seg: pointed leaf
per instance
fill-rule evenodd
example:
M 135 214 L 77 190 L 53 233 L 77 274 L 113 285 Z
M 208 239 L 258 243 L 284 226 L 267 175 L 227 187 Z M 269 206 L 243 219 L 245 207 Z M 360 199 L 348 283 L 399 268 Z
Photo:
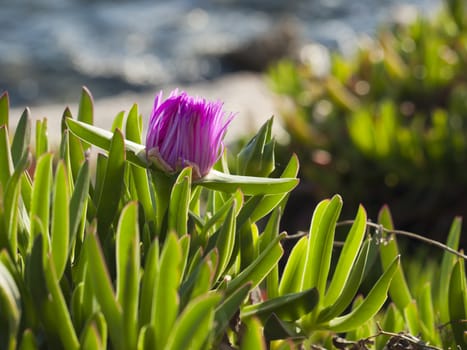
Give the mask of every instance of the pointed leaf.
M 78 231 L 80 223 L 85 215 L 86 208 L 90 182 L 90 177 L 89 162 L 85 161 L 80 168 L 77 176 L 73 192 L 70 200 L 69 209 L 69 231 L 70 235 L 69 242 L 70 249 L 74 244 Z
M 37 160 L 40 156 L 48 151 L 48 147 L 47 126 L 47 120 L 45 117 L 42 121 L 40 120 L 36 120 L 36 137 L 35 150 L 36 158 Z
M 232 193 L 239 189 L 246 195 L 277 194 L 288 192 L 292 190 L 298 184 L 299 180 L 295 178 L 271 178 L 255 177 L 235 175 L 226 174 L 212 169 L 209 174 L 194 183 L 213 190 Z
M 31 120 L 30 111 L 27 107 L 22 114 L 16 128 L 12 143 L 11 150 L 13 162 L 16 165 L 28 150 L 30 144 L 31 130 Z
M 7 92 L 6 91 L 1 94 L 0 99 L 0 126 L 6 126 L 6 128 L 8 128 L 9 118 L 9 96 Z
M 393 276 L 399 266 L 400 259 L 397 256 L 396 258 L 375 284 L 366 297 L 356 308 L 352 310 L 349 314 L 332 319 L 329 323 L 329 328 L 336 332 L 346 332 L 357 328 L 373 317 L 377 313 L 384 303 L 387 297 L 388 290 Z
M 329 285 L 323 303 L 324 306 L 328 306 L 334 304 L 342 291 L 358 254 L 366 229 L 366 225 L 367 217 L 365 209 L 361 206 L 360 206 L 356 217 L 347 237 L 330 284 Z
M 169 208 L 168 225 L 168 230 L 176 232 L 179 237 L 188 233 L 187 227 L 189 203 L 191 195 L 191 189 L 192 167 L 187 167 L 181 171 L 177 178 L 171 191 Z
M 449 252 L 445 251 L 443 255 L 441 266 L 439 286 L 438 301 L 440 316 L 440 321 L 444 324 L 449 321 L 449 307 L 448 303 L 449 297 L 449 280 L 451 276 L 452 270 L 456 262 L 455 256 Z M 451 248 L 457 250 L 459 246 L 462 224 L 462 217 L 456 217 L 452 223 L 448 236 L 447 242 L 446 244 Z
M 32 235 L 30 243 L 32 245 L 33 240 L 38 234 L 42 234 L 44 239 L 43 243 L 46 251 L 48 251 L 49 243 L 49 234 L 48 230 L 49 226 L 49 214 L 52 180 L 52 167 L 53 155 L 50 153 L 46 153 L 38 159 L 35 172 L 32 192 L 30 217 L 31 221 L 31 235 Z M 34 216 L 38 219 L 42 226 L 38 227 L 35 223 Z
M 240 309 L 241 304 L 244 302 L 248 294 L 251 289 L 251 284 L 247 283 L 239 288 L 235 291 L 228 297 L 224 299 L 220 305 L 216 307 L 215 314 L 216 338 L 222 335 L 231 320 Z
M 252 222 L 254 222 L 260 219 L 269 213 L 282 202 L 287 195 L 287 193 L 281 193 L 283 194 L 270 195 L 266 195 L 257 206 L 252 214 L 250 218 Z M 298 173 L 299 167 L 298 157 L 294 154 L 291 158 L 289 162 L 280 177 L 281 178 L 296 178 Z
M 0 184 L 5 190 L 8 179 L 14 171 L 13 162 L 11 156 L 8 133 L 6 126 L 0 126 Z
M 112 139 L 104 180 L 103 187 L 99 196 L 97 207 L 98 227 L 98 232 L 100 237 L 105 237 L 106 233 L 117 214 L 121 194 L 123 187 L 123 183 L 122 179 L 125 171 L 125 163 L 124 142 L 122 133 L 117 129 Z
M 264 335 L 267 341 L 277 340 L 282 339 L 292 339 L 300 337 L 305 338 L 304 334 L 299 330 L 295 322 L 288 322 L 280 320 L 275 314 L 271 314 L 273 315 L 265 322 L 264 327 Z
M 291 293 L 259 303 L 247 306 L 244 307 L 241 311 L 240 317 L 242 318 L 257 317 L 264 322 L 274 314 L 282 320 L 289 321 L 294 321 L 313 310 L 318 303 L 319 294 L 315 287 L 308 290 L 296 293 Z
M 283 250 L 279 242 L 285 235 L 285 233 L 276 237 L 260 254 L 252 263 L 233 279 L 228 283 L 225 292 L 226 295 L 230 295 L 241 286 L 249 282 L 252 282 L 252 288 L 256 287 L 268 274 L 278 262 L 283 254 Z
M 151 321 L 152 310 L 156 308 L 153 306 L 154 300 L 154 288 L 159 278 L 159 245 L 158 240 L 154 240 L 151 245 L 147 254 L 141 284 L 141 305 L 145 305 L 141 309 L 139 313 L 139 324 L 142 326 L 149 324 Z
M 93 122 L 93 99 L 91 94 L 89 90 L 85 87 L 82 88 L 82 89 L 78 112 L 78 120 L 84 123 L 91 124 L 92 126 Z
M 214 309 L 221 297 L 218 293 L 210 293 L 199 297 L 191 301 L 182 313 L 171 331 L 166 345 L 163 349 L 202 349 L 204 344 L 209 337 L 209 333 L 213 329 Z
M 155 294 L 154 309 L 151 322 L 155 326 L 156 342 L 157 348 L 163 348 L 169 337 L 174 332 L 173 328 L 179 311 L 179 305 L 178 288 L 180 283 L 181 271 L 181 248 L 177 239 L 176 235 L 171 233 L 167 238 L 161 253 L 159 278 L 157 279 L 155 287 Z M 162 314 L 165 322 L 158 322 Z
M 391 298 L 402 313 L 408 304 L 413 300 L 402 269 L 398 269 L 395 274 L 391 285 L 389 291 Z M 379 245 L 380 255 L 383 269 L 386 269 L 391 264 L 395 257 L 399 255 L 399 251 L 396 239 L 394 235 L 390 235 L 384 243 Z M 392 230 L 394 229 L 390 212 L 388 207 L 384 206 L 381 210 L 378 216 L 378 223 L 382 225 L 386 228 Z
M 236 206 L 236 201 L 234 200 L 225 220 L 223 225 L 221 227 L 219 233 L 217 237 L 216 246 L 219 252 L 219 263 L 217 271 L 215 280 L 222 276 L 231 260 L 232 255 L 235 243 L 236 229 L 236 222 L 235 218 Z
M 310 287 L 317 287 L 321 297 L 324 293 L 330 267 L 334 238 L 336 223 L 342 207 L 342 200 L 340 196 L 335 195 L 321 212 L 321 206 L 319 205 L 316 210 L 317 214 L 316 219 L 321 219 L 317 223 L 314 215 L 311 224 L 308 250 L 306 275 L 309 280 Z
M 21 309 L 21 296 L 13 277 L 6 267 L 0 261 L 0 305 L 2 305 L 2 312 L 0 319 L 7 323 L 7 329 L 0 331 L 3 335 L 7 336 L 9 346 L 4 349 L 16 349 L 16 340 L 19 329 L 22 310 Z
M 119 349 L 123 349 L 125 344 L 123 327 L 122 312 L 121 306 L 117 303 L 113 289 L 112 283 L 107 268 L 105 261 L 95 230 L 95 226 L 92 226 L 87 234 L 85 245 L 86 253 L 89 266 L 92 266 L 92 270 L 88 270 L 88 274 L 92 282 L 94 295 L 100 306 L 109 328 L 110 338 L 115 348 Z
M 125 340 L 127 348 L 135 348 L 137 343 L 139 292 L 140 245 L 138 219 L 138 206 L 136 202 L 131 202 L 122 210 L 116 234 L 117 292 L 117 302 L 122 306 L 123 316 L 123 324 L 125 332 Z
M 123 124 L 125 115 L 126 114 L 122 111 L 118 113 L 114 119 L 110 130 L 112 131 L 110 132 L 114 132 L 118 129 L 120 130 L 124 130 L 123 128 Z
M 112 133 L 106 130 L 74 120 L 70 118 L 67 118 L 66 123 L 70 130 L 81 139 L 109 152 L 110 150 L 110 146 L 113 135 Z M 150 165 L 147 160 L 144 146 L 131 141 L 125 140 L 124 142 L 126 154 L 126 159 L 130 162 L 138 166 L 148 168 Z
M 456 344 L 462 349 L 467 348 L 467 341 L 464 334 L 467 332 L 467 324 L 465 320 L 467 319 L 467 285 L 464 265 L 464 261 L 458 258 L 453 268 L 449 285 L 449 312 L 450 322 L 453 332 Z
M 370 247 L 370 240 L 366 240 L 363 245 L 360 252 L 343 289 L 335 303 L 322 309 L 318 316 L 318 323 L 325 322 L 341 314 L 351 303 L 357 293 L 363 278 Z
M 299 292 L 303 291 L 303 285 L 304 271 L 307 249 L 308 241 L 308 237 L 304 236 L 295 245 L 292 250 L 287 261 L 280 281 L 279 288 L 279 295 L 285 295 L 291 293 Z
M 67 174 L 66 174 L 64 162 L 60 161 L 58 164 L 55 176 L 54 190 L 53 193 L 52 214 L 51 235 L 51 249 L 54 266 L 58 279 L 60 280 L 65 269 L 66 263 L 68 258 L 69 244 L 69 187 L 67 183 Z
M 257 319 L 253 318 L 245 322 L 246 327 L 246 331 L 242 339 L 240 350 L 251 350 L 249 349 L 266 350 L 267 348 L 264 339 L 263 335 L 262 326 L 260 322 Z

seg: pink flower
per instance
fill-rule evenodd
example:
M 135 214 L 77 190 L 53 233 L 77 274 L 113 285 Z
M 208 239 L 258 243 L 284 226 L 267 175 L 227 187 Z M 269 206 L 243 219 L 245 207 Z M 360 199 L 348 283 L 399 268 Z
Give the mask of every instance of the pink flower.
M 223 140 L 227 127 L 234 116 L 232 113 L 224 121 L 223 103 L 219 101 L 215 102 L 210 102 L 198 97 L 192 97 L 184 92 L 180 93 L 175 89 L 166 100 L 162 102 L 162 91 L 156 96 L 154 105 L 149 122 L 146 143 L 146 150 L 148 159 L 153 160 L 165 171 L 171 173 L 176 172 L 187 166 L 193 166 L 193 177 L 200 178 L 206 176 L 223 152 L 224 147 Z

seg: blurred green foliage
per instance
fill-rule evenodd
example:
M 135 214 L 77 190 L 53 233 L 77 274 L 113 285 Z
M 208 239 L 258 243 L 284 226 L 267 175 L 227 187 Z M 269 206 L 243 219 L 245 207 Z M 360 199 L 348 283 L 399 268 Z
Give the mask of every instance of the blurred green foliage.
M 466 5 L 464 1 L 448 0 L 445 9 L 434 18 L 419 17 L 409 24 L 395 24 L 388 28 L 381 29 L 374 39 L 363 39 L 354 57 L 348 58 L 336 53 L 331 54 L 329 71 L 325 74 L 305 60 L 301 62 L 283 61 L 269 69 L 268 78 L 272 90 L 276 92 L 285 127 L 290 135 L 288 150 L 296 151 L 302 164 L 300 176 L 311 186 L 302 187 L 317 200 L 327 197 L 333 193 L 341 193 L 352 211 L 362 202 L 371 215 L 375 215 L 379 207 L 386 203 L 390 204 L 398 223 L 405 228 L 432 234 L 441 227 L 445 231 L 453 217 L 467 212 L 466 198 L 467 192 L 467 44 Z

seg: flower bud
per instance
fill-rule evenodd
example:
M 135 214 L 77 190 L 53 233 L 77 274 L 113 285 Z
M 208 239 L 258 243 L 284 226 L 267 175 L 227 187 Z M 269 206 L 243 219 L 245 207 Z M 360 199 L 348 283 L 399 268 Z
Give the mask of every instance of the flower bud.
M 223 152 L 224 147 L 223 140 L 227 128 L 234 115 L 230 114 L 226 119 L 223 110 L 223 102 L 211 102 L 201 98 L 190 96 L 184 92 L 180 93 L 175 89 L 166 100 L 162 101 L 162 92 L 156 96 L 153 110 L 150 117 L 146 143 L 146 151 L 148 159 L 154 163 L 162 170 L 168 173 L 174 173 L 188 166 L 193 166 L 193 177 L 198 178 L 206 176 Z

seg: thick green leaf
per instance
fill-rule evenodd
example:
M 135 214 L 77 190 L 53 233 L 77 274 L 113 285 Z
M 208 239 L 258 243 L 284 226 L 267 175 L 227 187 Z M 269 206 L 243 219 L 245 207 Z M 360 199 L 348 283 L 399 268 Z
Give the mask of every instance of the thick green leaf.
M 113 134 L 109 131 L 98 128 L 97 127 L 76 121 L 70 118 L 67 118 L 66 123 L 70 130 L 81 139 L 109 152 Z M 145 146 L 126 140 L 124 142 L 126 154 L 126 159 L 130 162 L 141 167 L 148 168 L 150 165 L 146 158 Z
M 299 180 L 295 178 L 268 178 L 256 177 L 233 175 L 222 173 L 216 170 L 211 170 L 209 174 L 195 182 L 195 184 L 218 191 L 233 193 L 239 189 L 246 195 L 277 194 L 285 193 L 291 191 L 298 184 Z
M 122 111 L 118 113 L 114 119 L 111 128 L 111 132 L 115 132 L 118 128 L 120 130 L 124 130 L 123 128 L 125 113 Z
M 439 311 L 440 313 L 440 321 L 444 324 L 449 321 L 449 306 L 448 302 L 449 298 L 449 280 L 451 277 L 452 270 L 456 262 L 455 256 L 449 252 L 444 252 L 441 264 L 438 298 Z M 446 244 L 451 248 L 457 250 L 459 246 L 462 224 L 462 217 L 456 217 L 452 223 L 448 236 L 447 242 Z
M 49 243 L 49 214 L 52 180 L 52 169 L 53 153 L 46 153 L 38 159 L 35 172 L 32 192 L 30 217 L 31 221 L 31 231 L 30 229 L 31 237 L 30 241 L 31 247 L 35 237 L 41 233 L 44 239 L 43 243 L 45 251 L 48 251 Z M 37 227 L 35 217 L 38 219 L 42 227 Z
M 78 231 L 81 221 L 85 218 L 87 203 L 87 199 L 89 190 L 90 182 L 90 177 L 89 162 L 85 161 L 81 166 L 78 172 L 74 188 L 70 201 L 69 208 L 69 234 L 70 232 L 69 245 L 70 249 L 74 244 Z
M 311 241 L 310 237 L 315 237 L 319 234 L 320 222 L 327 207 L 330 201 L 331 200 L 327 199 L 320 202 L 316 207 L 313 213 L 310 226 L 309 233 L 307 251 L 305 263 L 305 268 L 303 272 L 307 278 L 303 279 L 303 289 L 309 289 L 317 285 L 317 267 L 318 263 L 311 259 L 312 250 Z M 317 238 L 312 238 L 315 240 Z
M 0 126 L 0 184 L 5 190 L 8 179 L 14 171 L 13 162 L 11 156 L 8 133 L 6 126 Z
M 279 233 L 280 226 L 281 208 L 277 207 L 270 216 L 267 224 L 265 228 L 263 233 L 260 238 L 259 253 L 261 253 L 267 246 Z M 279 267 L 277 264 L 271 271 L 268 275 L 266 279 L 266 284 L 267 294 L 268 298 L 273 298 L 279 296 Z
M 295 245 L 292 250 L 287 260 L 280 282 L 278 292 L 279 290 L 279 295 L 284 295 L 303 291 L 303 287 L 304 271 L 307 249 L 308 243 L 308 237 L 304 236 Z
M 92 126 L 93 122 L 93 100 L 92 95 L 89 90 L 85 87 L 82 88 L 82 89 L 78 112 L 78 120 L 84 123 L 91 124 Z
M 141 282 L 141 305 L 145 305 L 141 308 L 139 314 L 139 322 L 140 326 L 144 326 L 150 324 L 152 316 L 152 310 L 156 308 L 153 306 L 154 300 L 154 288 L 159 278 L 159 244 L 158 240 L 154 240 L 151 245 L 147 254 L 146 259 L 144 270 Z
M 51 250 L 54 266 L 58 279 L 60 279 L 65 269 L 68 256 L 69 248 L 69 187 L 67 183 L 67 176 L 64 161 L 59 161 L 55 175 L 55 179 L 53 195 L 52 210 L 51 241 Z
M 50 304 L 50 309 L 48 310 L 53 318 L 54 323 L 64 348 L 72 350 L 75 349 L 79 349 L 79 342 L 73 326 L 66 302 L 59 284 L 58 278 L 53 264 L 49 264 L 45 270 L 45 277 L 48 289 L 50 293 L 48 297 Z
M 42 121 L 40 120 L 36 120 L 36 139 L 35 150 L 36 158 L 37 160 L 40 156 L 48 151 L 48 146 L 47 125 L 47 120 L 45 117 Z
M 330 268 L 336 223 L 342 207 L 342 200 L 339 195 L 335 195 L 326 205 L 322 213 L 320 204 L 316 210 L 317 214 L 316 219 L 320 218 L 319 222 L 315 222 L 315 214 L 313 217 L 310 232 L 308 251 L 306 259 L 307 268 L 305 271 L 309 286 L 304 283 L 306 288 L 313 287 L 317 287 L 321 297 L 324 296 L 325 289 Z
M 436 328 L 435 312 L 434 309 L 432 297 L 432 290 L 431 283 L 426 283 L 422 288 L 418 302 L 419 308 L 419 314 L 421 322 L 421 328 L 422 334 L 424 339 L 428 340 L 432 344 L 437 345 L 441 345 L 439 334 Z
M 236 162 L 238 174 L 263 177 L 267 177 L 275 168 L 275 159 L 274 155 L 275 141 L 272 137 L 272 129 L 273 117 L 265 122 L 257 133 L 243 148 L 237 155 L 237 162 Z
M 296 293 L 291 293 L 259 303 L 247 306 L 242 309 L 240 315 L 241 318 L 257 317 L 263 321 L 265 321 L 274 314 L 278 316 L 281 320 L 290 321 L 294 321 L 313 310 L 318 303 L 319 294 L 315 287 L 308 290 Z
M 92 350 L 103 350 L 107 349 L 107 325 L 104 317 L 101 312 L 96 312 L 98 313 L 93 314 L 86 324 L 81 337 L 81 349 Z
M 318 316 L 318 322 L 320 323 L 325 322 L 341 314 L 351 303 L 355 297 L 364 275 L 364 273 L 370 247 L 370 240 L 366 240 L 363 245 L 360 252 L 343 289 L 335 303 L 322 309 Z
M 97 329 L 94 324 L 89 324 L 84 330 L 83 332 L 80 349 L 87 350 L 103 350 L 107 348 L 103 345 L 99 335 Z
M 139 294 L 140 242 L 139 236 L 138 215 L 138 206 L 136 202 L 130 202 L 122 211 L 117 229 L 116 238 L 117 292 L 117 302 L 122 306 L 126 345 L 129 348 L 135 348 L 137 343 L 138 316 Z
M 7 129 L 8 128 L 9 118 L 9 96 L 7 92 L 6 91 L 1 94 L 0 99 L 0 127 L 5 125 Z
M 81 122 L 92 125 L 94 123 L 93 108 L 94 110 L 93 103 L 93 99 L 91 94 L 89 90 L 84 86 L 82 89 L 81 97 L 78 110 L 78 114 L 77 119 Z M 83 143 L 83 148 L 86 150 L 90 148 L 90 145 L 86 143 Z
M 72 293 L 71 297 L 70 308 L 70 312 L 73 322 L 75 329 L 79 330 L 83 329 L 85 323 L 84 306 L 84 286 L 85 282 L 78 282 L 75 287 Z
M 184 310 L 175 324 L 169 335 L 166 346 L 162 348 L 169 350 L 184 349 L 202 349 L 204 343 L 209 339 L 210 331 L 212 333 L 214 316 L 214 309 L 220 300 L 221 295 L 214 293 L 210 293 L 201 296 L 191 301 Z
M 32 333 L 31 329 L 26 329 L 23 333 L 21 340 L 21 343 L 19 347 L 19 350 L 35 350 L 39 349 L 38 345 L 33 332 Z
M 20 199 L 22 169 L 17 169 L 10 178 L 7 183 L 4 195 L 4 204 L 3 202 L 5 213 L 5 228 L 7 236 L 7 240 L 12 258 L 16 260 L 16 257 L 18 245 L 18 237 L 19 222 L 20 218 L 28 216 L 23 203 Z M 28 223 L 23 223 L 22 227 L 28 227 Z
M 236 201 L 237 205 L 236 206 L 238 212 L 238 208 L 242 208 L 243 201 L 243 197 L 242 192 L 238 191 L 234 193 L 236 194 L 230 196 L 228 200 L 223 203 L 222 206 L 215 211 L 202 226 L 199 236 L 204 239 L 209 232 L 219 227 L 225 222 L 225 217 L 232 207 L 233 201 Z M 235 215 L 239 214 L 236 211 Z
M 240 309 L 241 304 L 244 302 L 248 294 L 251 289 L 251 284 L 247 283 L 239 288 L 221 302 L 221 303 L 215 310 L 216 339 L 217 338 L 222 335 L 231 320 Z
M 350 312 L 349 314 L 332 319 L 329 323 L 329 328 L 336 332 L 346 332 L 357 328 L 372 318 L 380 309 L 386 300 L 389 287 L 393 276 L 399 266 L 400 260 L 398 256 L 396 258 L 375 284 L 361 304 Z
M 30 145 L 31 129 L 31 120 L 30 111 L 27 107 L 22 114 L 17 124 L 11 148 L 11 151 L 13 162 L 16 165 L 28 150 Z
M 155 338 L 155 332 L 154 327 L 150 326 L 143 326 L 140 330 L 138 338 L 138 341 L 137 350 L 156 349 Z
M 253 318 L 245 321 L 246 331 L 243 336 L 240 348 L 240 350 L 248 350 L 253 349 L 262 350 L 266 350 L 267 348 L 264 340 L 261 323 L 257 319 Z
M 93 267 L 87 270 L 87 274 L 92 282 L 92 286 L 95 297 L 101 308 L 109 328 L 110 337 L 115 349 L 125 349 L 125 333 L 123 329 L 122 307 L 117 303 L 112 284 L 105 261 L 95 230 L 95 224 L 88 231 L 84 247 L 87 256 L 88 266 Z
M 403 311 L 404 316 L 408 330 L 410 334 L 420 334 L 420 329 L 421 321 L 416 301 L 412 300 L 409 304 L 407 304 Z
M 285 237 L 285 232 L 275 238 L 260 254 L 252 263 L 233 279 L 228 283 L 225 291 L 226 295 L 230 295 L 241 286 L 249 282 L 252 282 L 252 288 L 256 287 L 269 273 L 279 261 L 283 253 L 283 250 L 280 244 L 280 240 Z
M 346 239 L 330 284 L 329 284 L 323 303 L 324 307 L 329 306 L 334 304 L 343 290 L 343 288 L 346 283 L 359 251 L 366 229 L 366 225 L 367 217 L 365 209 L 360 205 L 357 215 Z
M 7 268 L 0 261 L 0 305 L 2 305 L 2 312 L 0 318 L 7 322 L 8 326 L 6 330 L 1 330 L 0 333 L 5 332 L 8 340 L 8 346 L 4 349 L 16 350 L 16 342 L 17 334 L 19 330 L 21 314 L 21 297 L 17 286 L 12 276 Z
M 130 168 L 132 181 L 137 195 L 136 199 L 140 202 L 143 207 L 145 217 L 147 221 L 155 220 L 155 211 L 154 206 L 152 201 L 150 181 L 148 177 L 147 170 L 137 166 L 131 164 Z
M 31 295 L 33 303 L 40 311 L 48 297 L 49 293 L 46 283 L 45 274 L 43 266 L 43 236 L 39 235 L 33 241 L 30 255 L 27 257 L 25 269 L 25 281 L 26 287 Z
M 103 187 L 100 193 L 97 206 L 98 232 L 100 237 L 105 237 L 106 233 L 117 214 L 118 206 L 123 188 L 123 183 L 122 179 L 125 171 L 125 164 L 124 141 L 122 133 L 117 129 L 112 139 L 104 180 Z
M 67 162 L 71 170 L 72 177 L 75 182 L 80 168 L 85 160 L 85 151 L 83 145 L 80 139 L 72 133 L 67 130 L 68 137 L 67 158 Z M 68 120 L 69 116 L 65 119 Z
M 273 315 L 265 322 L 264 327 L 264 336 L 268 342 L 269 341 L 283 339 L 291 339 L 300 337 L 304 338 L 305 337 L 303 333 L 297 326 L 296 322 L 288 322 L 280 320 L 275 314 L 271 314 Z M 287 346 L 283 349 L 289 349 Z
M 398 269 L 393 278 L 389 291 L 391 298 L 402 313 L 408 304 L 413 300 L 402 269 Z M 383 269 L 386 269 L 391 264 L 395 257 L 399 255 L 399 250 L 395 236 L 391 235 L 384 244 L 380 244 L 379 246 L 381 261 Z M 391 215 L 388 207 L 384 206 L 379 213 L 377 222 L 387 229 L 393 230 L 394 229 Z
M 381 326 L 383 330 L 394 333 L 398 333 L 404 331 L 405 327 L 405 321 L 402 315 L 396 306 L 392 302 L 384 312 L 383 317 L 381 322 Z M 376 338 L 376 349 L 382 349 L 389 339 L 389 336 L 381 335 Z
M 178 236 L 182 236 L 188 233 L 188 229 L 187 225 L 189 204 L 191 195 L 191 189 L 192 167 L 186 167 L 179 174 L 172 188 L 170 199 L 168 218 L 168 230 L 176 232 Z
M 128 113 L 127 118 L 125 130 L 125 135 L 127 139 L 138 144 L 142 144 L 142 119 L 138 111 L 138 105 L 134 104 Z
M 464 265 L 464 261 L 458 258 L 453 268 L 449 285 L 449 312 L 450 322 L 453 332 L 456 344 L 462 349 L 467 348 L 467 341 L 465 338 L 465 334 L 467 331 L 467 324 L 465 321 L 467 318 L 467 285 Z
M 151 323 L 155 326 L 156 342 L 157 348 L 163 348 L 169 337 L 173 332 L 173 328 L 179 311 L 179 303 L 178 288 L 180 283 L 181 273 L 182 254 L 180 245 L 175 234 L 170 233 L 166 239 L 160 258 L 160 266 L 159 277 L 156 281 L 154 289 L 155 295 L 155 299 L 153 304 L 154 308 L 152 315 Z M 158 322 L 162 314 L 165 322 Z
M 282 194 L 271 195 L 267 195 L 263 197 L 261 201 L 256 207 L 250 218 L 252 222 L 255 222 L 263 217 L 269 213 L 282 202 L 287 195 L 287 193 L 280 193 Z M 299 167 L 298 157 L 294 154 L 291 158 L 289 162 L 284 170 L 279 178 L 296 178 L 298 173 Z
M 217 269 L 215 281 L 221 276 L 222 276 L 225 271 L 231 260 L 235 244 L 236 228 L 235 211 L 236 213 L 236 201 L 234 200 L 225 220 L 223 224 L 220 229 L 219 233 L 217 237 L 216 246 L 219 252 L 219 263 Z
M 191 300 L 199 296 L 208 292 L 212 287 L 214 280 L 215 275 L 216 267 L 213 263 L 217 262 L 217 257 L 211 260 L 212 255 L 208 255 L 201 261 L 198 266 L 183 284 L 180 288 L 180 293 L 181 297 L 180 308 L 184 308 L 188 303 Z

